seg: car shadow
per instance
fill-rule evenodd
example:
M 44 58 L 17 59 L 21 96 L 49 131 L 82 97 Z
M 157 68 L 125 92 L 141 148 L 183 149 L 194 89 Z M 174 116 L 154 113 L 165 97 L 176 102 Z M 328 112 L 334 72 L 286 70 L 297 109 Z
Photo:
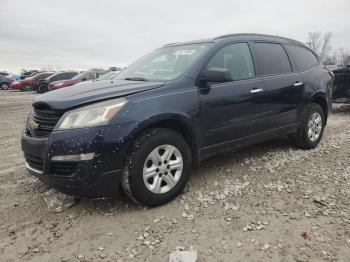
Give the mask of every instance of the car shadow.
M 333 105 L 332 112 L 333 113 L 350 113 L 350 104 L 335 104 L 337 105 Z
M 205 181 L 219 169 L 225 170 L 227 168 L 237 167 L 247 159 L 254 158 L 258 158 L 263 156 L 270 152 L 278 150 L 282 150 L 286 151 L 291 150 L 297 150 L 297 149 L 288 137 L 271 140 L 250 146 L 234 151 L 228 152 L 214 156 L 203 161 L 201 165 L 198 169 L 192 171 L 190 183 L 196 184 L 197 180 Z M 126 212 L 141 211 L 149 208 L 138 205 L 131 201 L 126 196 L 121 195 L 120 199 L 101 199 L 97 200 L 85 199 L 80 200 L 78 204 L 72 208 L 77 210 L 76 211 L 85 209 L 93 212 L 94 213 L 98 213 L 109 216 L 119 212 L 123 213 Z M 178 201 L 175 200 L 158 208 L 167 208 L 172 205 L 177 205 Z M 156 207 L 151 209 L 157 209 Z

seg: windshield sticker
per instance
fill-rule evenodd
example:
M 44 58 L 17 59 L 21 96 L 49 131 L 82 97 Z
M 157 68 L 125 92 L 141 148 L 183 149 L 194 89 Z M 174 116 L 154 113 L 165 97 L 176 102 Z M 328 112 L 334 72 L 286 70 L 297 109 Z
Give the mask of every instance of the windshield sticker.
M 197 51 L 195 50 L 178 50 L 173 54 L 176 55 L 192 55 Z

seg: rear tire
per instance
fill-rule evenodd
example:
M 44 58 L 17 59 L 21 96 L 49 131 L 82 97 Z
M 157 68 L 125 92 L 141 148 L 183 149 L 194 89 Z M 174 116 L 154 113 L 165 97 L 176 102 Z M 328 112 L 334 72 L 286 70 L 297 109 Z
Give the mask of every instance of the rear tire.
M 302 149 L 307 149 L 307 150 L 316 148 L 322 138 L 326 121 L 325 122 L 325 117 L 324 112 L 320 105 L 313 103 L 308 106 L 304 115 L 298 130 L 294 138 L 294 143 L 295 141 L 296 146 Z
M 39 86 L 37 90 L 37 93 L 41 93 L 39 94 L 45 93 L 49 91 L 48 89 L 48 85 L 43 84 Z
M 172 200 L 178 196 L 185 186 L 190 176 L 192 159 L 190 149 L 184 138 L 178 133 L 172 130 L 161 128 L 147 130 L 139 136 L 130 148 L 124 163 L 122 186 L 124 193 L 132 200 L 137 203 L 148 206 L 158 206 L 166 203 Z

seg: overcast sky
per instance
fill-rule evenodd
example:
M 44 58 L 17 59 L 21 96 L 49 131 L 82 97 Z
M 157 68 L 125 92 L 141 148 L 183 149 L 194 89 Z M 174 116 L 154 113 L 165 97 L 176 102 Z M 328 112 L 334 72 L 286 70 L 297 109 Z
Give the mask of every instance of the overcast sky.
M 115 0 L 0 0 L 0 69 L 17 73 L 21 69 L 38 69 L 48 66 L 58 69 L 86 69 L 94 67 L 125 66 L 144 54 L 166 43 L 206 38 L 231 33 L 248 32 L 281 35 L 305 42 L 309 31 L 333 31 L 332 45 L 334 50 L 341 47 L 350 51 L 350 0 L 248 0 L 244 1 L 226 0 L 171 0 L 127 0 L 123 1 Z

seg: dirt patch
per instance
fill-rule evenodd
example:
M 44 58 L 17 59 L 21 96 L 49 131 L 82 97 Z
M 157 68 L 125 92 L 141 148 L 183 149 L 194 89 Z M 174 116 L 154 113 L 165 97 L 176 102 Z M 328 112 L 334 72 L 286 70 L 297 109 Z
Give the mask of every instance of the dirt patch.
M 83 201 L 61 213 L 49 213 L 41 194 L 49 189 L 25 171 L 20 144 L 20 139 L 26 117 L 35 94 L 5 91 L 0 91 L 0 150 L 1 154 L 0 171 L 0 261 L 168 261 L 170 253 L 175 250 L 188 250 L 191 246 L 198 251 L 198 261 L 350 261 L 350 105 L 335 106 L 329 121 L 322 143 L 317 149 L 309 151 L 297 150 L 288 140 L 283 139 L 257 145 L 205 161 L 200 169 L 194 171 L 188 186 L 180 197 L 167 205 L 150 209 L 136 206 L 125 201 Z

